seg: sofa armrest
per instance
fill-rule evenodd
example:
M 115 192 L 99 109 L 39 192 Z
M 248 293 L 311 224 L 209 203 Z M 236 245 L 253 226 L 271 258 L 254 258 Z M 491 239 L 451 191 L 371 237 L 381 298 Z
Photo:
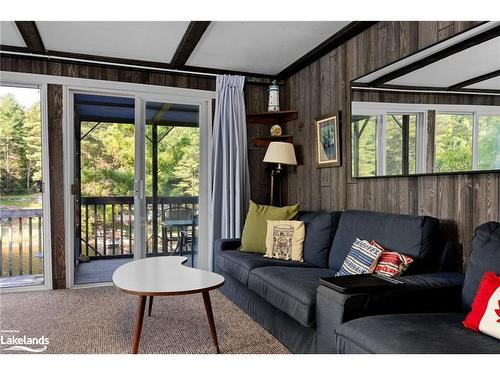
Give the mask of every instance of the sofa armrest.
M 214 245 L 214 250 L 215 252 L 227 250 L 234 250 L 238 249 L 241 245 L 241 239 L 237 238 L 234 238 L 230 239 L 219 239 L 215 240 Z
M 345 322 L 359 317 L 360 312 L 365 310 L 370 299 L 369 293 L 352 293 L 354 294 L 341 293 L 321 284 L 317 289 L 316 323 L 317 325 L 317 348 L 319 353 L 336 353 L 336 348 L 333 333 L 335 329 Z
M 440 272 L 436 273 L 422 274 L 408 276 L 397 278 L 405 282 L 406 288 L 387 292 L 380 296 L 376 296 L 371 300 L 370 309 L 374 313 L 388 314 L 401 313 L 449 312 L 460 312 L 462 308 L 461 299 L 461 295 L 464 278 L 464 274 L 453 272 Z
M 406 284 L 406 288 L 384 292 L 342 293 L 321 284 L 317 290 L 317 309 L 316 314 L 318 351 L 325 353 L 334 353 L 336 349 L 334 341 L 333 332 L 343 323 L 364 316 L 386 314 L 430 312 L 449 312 L 461 311 L 461 292 L 463 281 L 463 275 L 458 273 L 444 273 L 439 273 L 415 275 L 397 278 Z

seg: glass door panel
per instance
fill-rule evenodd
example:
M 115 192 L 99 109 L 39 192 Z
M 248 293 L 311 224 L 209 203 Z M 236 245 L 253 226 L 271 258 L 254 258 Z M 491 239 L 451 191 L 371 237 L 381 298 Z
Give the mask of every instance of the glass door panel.
M 42 190 L 43 183 L 42 158 L 42 127 L 40 103 L 41 93 L 39 88 L 0 86 L 0 247 L 0 288 L 40 285 L 44 283 L 43 197 Z
M 74 284 L 85 284 L 111 281 L 114 270 L 122 264 L 133 260 L 134 246 L 135 206 L 134 202 L 135 150 L 135 98 L 89 94 L 74 94 L 75 154 L 75 258 Z
M 198 224 L 199 172 L 200 135 L 199 128 L 199 106 L 182 104 L 148 101 L 145 105 L 146 111 L 145 115 L 146 197 L 146 254 L 150 256 L 163 255 L 179 255 L 188 257 L 187 265 L 195 267 L 197 264 Z

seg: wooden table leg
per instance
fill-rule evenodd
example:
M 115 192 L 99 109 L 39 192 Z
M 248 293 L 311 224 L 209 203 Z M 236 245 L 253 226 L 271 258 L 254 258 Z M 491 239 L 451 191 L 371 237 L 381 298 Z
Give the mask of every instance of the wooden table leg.
M 138 352 L 140 339 L 142 328 L 145 308 L 146 300 L 147 296 L 139 296 L 139 301 L 136 314 L 135 326 L 134 331 L 134 335 L 132 341 L 132 354 L 137 354 Z
M 220 352 L 214 320 L 212 308 L 211 303 L 210 296 L 208 291 L 203 291 L 202 293 L 206 311 L 213 342 L 216 348 L 216 349 L 217 354 L 221 353 Z
M 149 296 L 148 314 L 148 317 L 151 317 L 152 310 L 153 304 L 153 296 Z

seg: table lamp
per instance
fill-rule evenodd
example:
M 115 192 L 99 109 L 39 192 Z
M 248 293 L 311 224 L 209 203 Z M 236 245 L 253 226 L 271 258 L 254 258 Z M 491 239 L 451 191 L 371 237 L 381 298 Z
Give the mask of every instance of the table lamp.
M 283 170 L 284 170 L 283 165 L 297 165 L 297 163 L 294 149 L 293 144 L 285 142 L 270 142 L 263 161 L 265 163 L 271 163 L 276 164 L 276 167 L 271 170 L 271 184 L 270 205 L 273 205 L 274 201 L 274 177 L 280 175 Z

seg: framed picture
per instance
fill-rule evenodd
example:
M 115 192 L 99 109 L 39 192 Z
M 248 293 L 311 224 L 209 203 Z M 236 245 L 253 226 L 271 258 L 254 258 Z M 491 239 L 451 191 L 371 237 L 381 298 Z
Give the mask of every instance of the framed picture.
M 317 167 L 337 167 L 341 165 L 341 157 L 339 125 L 340 111 L 338 116 L 335 114 L 329 114 L 316 118 L 315 125 L 316 123 L 316 157 Z

